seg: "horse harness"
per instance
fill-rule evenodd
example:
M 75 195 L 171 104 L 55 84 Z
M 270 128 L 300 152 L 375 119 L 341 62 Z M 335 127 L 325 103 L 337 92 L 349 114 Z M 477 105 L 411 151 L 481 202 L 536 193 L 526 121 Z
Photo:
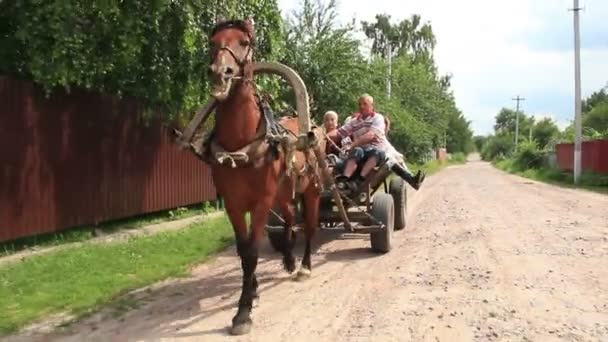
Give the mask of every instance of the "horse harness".
M 261 167 L 265 161 L 274 161 L 279 158 L 280 146 L 280 136 L 293 133 L 285 128 L 275 119 L 270 106 L 256 95 L 258 104 L 263 116 L 255 137 L 252 142 L 235 151 L 228 151 L 221 146 L 215 138 L 215 130 L 211 132 L 203 145 L 202 158 L 206 163 L 213 165 L 222 165 L 234 168 Z

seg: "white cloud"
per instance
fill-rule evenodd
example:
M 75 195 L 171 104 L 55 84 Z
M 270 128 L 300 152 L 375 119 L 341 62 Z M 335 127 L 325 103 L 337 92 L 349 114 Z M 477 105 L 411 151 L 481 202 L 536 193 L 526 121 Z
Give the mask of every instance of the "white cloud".
M 408 17 L 412 14 L 421 14 L 423 21 L 430 21 L 438 41 L 435 56 L 440 72 L 453 74 L 452 84 L 457 104 L 471 122 L 476 134 L 488 134 L 493 130 L 494 117 L 501 107 L 514 107 L 515 103 L 510 99 L 519 94 L 527 98 L 522 106 L 523 110 L 550 116 L 562 127 L 568 124 L 574 108 L 574 89 L 572 13 L 567 10 L 572 7 L 572 2 L 567 0 L 518 0 L 504 1 L 470 0 L 453 1 L 445 0 L 429 0 L 414 2 L 405 2 L 401 0 L 343 0 L 339 3 L 340 20 L 345 23 L 350 21 L 353 16 L 360 20 L 372 20 L 377 13 L 389 13 L 395 21 Z M 608 0 L 587 0 L 580 3 L 586 8 L 581 14 L 581 37 L 583 44 L 581 55 L 582 85 L 583 97 L 608 83 L 608 45 L 594 44 L 592 48 L 585 49 L 585 42 L 598 41 L 597 32 L 603 32 L 598 27 L 608 27 Z M 295 0 L 280 0 L 281 9 L 294 9 L 299 2 Z M 554 42 L 560 42 L 560 46 L 549 48 Z

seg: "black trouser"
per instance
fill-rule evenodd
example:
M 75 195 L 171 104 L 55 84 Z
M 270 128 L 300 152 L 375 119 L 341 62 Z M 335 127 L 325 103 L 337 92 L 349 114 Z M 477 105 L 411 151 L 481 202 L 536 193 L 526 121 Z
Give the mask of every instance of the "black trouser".
M 418 189 L 420 185 L 420 171 L 418 171 L 417 175 L 412 175 L 409 171 L 399 164 L 395 163 L 391 168 L 392 171 L 409 184 L 415 189 Z

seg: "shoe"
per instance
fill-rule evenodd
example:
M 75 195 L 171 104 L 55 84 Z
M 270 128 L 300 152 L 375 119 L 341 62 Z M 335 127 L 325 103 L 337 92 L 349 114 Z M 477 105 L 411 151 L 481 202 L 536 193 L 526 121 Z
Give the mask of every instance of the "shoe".
M 344 190 L 348 187 L 347 182 L 348 184 L 348 178 L 342 175 L 341 175 L 337 177 L 336 176 L 335 181 L 336 185 L 339 190 Z
M 425 178 L 426 174 L 423 172 L 419 170 L 416 175 L 415 177 L 415 181 L 416 187 L 414 188 L 418 191 L 421 186 Z

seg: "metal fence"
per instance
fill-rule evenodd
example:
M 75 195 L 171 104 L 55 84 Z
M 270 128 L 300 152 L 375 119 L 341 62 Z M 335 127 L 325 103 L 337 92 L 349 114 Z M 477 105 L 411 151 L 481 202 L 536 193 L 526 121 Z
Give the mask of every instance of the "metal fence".
M 121 100 L 76 89 L 69 94 L 61 92 L 47 98 L 41 90 L 30 82 L 14 80 L 0 76 L 0 241 L 90 224 L 178 207 L 215 199 L 216 195 L 208 167 L 190 153 L 177 148 L 169 132 L 159 120 L 143 121 L 140 106 L 135 100 Z
M 584 141 L 582 144 L 581 162 L 583 171 L 590 171 L 602 174 L 608 174 L 608 139 L 604 139 L 600 140 L 596 140 Z M 574 143 L 562 143 L 555 146 L 557 160 L 557 164 L 561 170 L 573 171 L 574 151 Z

